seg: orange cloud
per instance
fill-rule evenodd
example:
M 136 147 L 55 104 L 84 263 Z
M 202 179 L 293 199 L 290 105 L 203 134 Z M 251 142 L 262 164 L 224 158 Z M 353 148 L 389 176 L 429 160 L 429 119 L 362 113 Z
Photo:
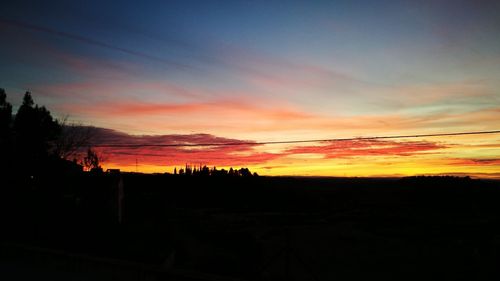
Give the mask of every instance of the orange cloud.
M 347 141 L 340 141 L 331 143 L 326 145 L 316 146 L 302 146 L 289 149 L 286 153 L 293 154 L 322 154 L 326 158 L 341 158 L 361 156 L 378 156 L 385 155 L 408 156 L 417 154 L 424 152 L 448 148 L 445 145 L 426 141 L 405 141 L 401 142 L 376 140 L 352 140 Z
M 234 118 L 239 119 L 251 117 L 278 121 L 308 118 L 312 118 L 315 116 L 290 108 L 274 108 L 270 106 L 257 106 L 247 102 L 243 98 L 233 101 L 229 100 L 206 102 L 168 103 L 151 103 L 139 101 L 120 101 L 102 102 L 94 105 L 82 104 L 74 104 L 61 106 L 65 111 L 102 117 L 122 117 L 135 116 L 139 117 L 148 116 L 159 116 L 178 115 L 179 119 L 190 115 L 199 116 L 208 116 L 213 119 L 226 118 Z
M 93 128 L 93 142 L 98 145 L 106 144 L 110 146 L 99 147 L 100 152 L 106 157 L 109 164 L 123 166 L 131 166 L 138 158 L 143 165 L 167 166 L 182 165 L 186 163 L 222 166 L 240 166 L 260 164 L 265 164 L 284 157 L 293 158 L 302 154 L 317 154 L 326 159 L 390 155 L 397 156 L 411 156 L 446 148 L 447 146 L 441 144 L 425 141 L 404 141 L 360 140 L 335 142 L 324 145 L 297 146 L 279 151 L 269 152 L 262 145 L 249 143 L 249 141 L 219 137 L 208 134 L 136 136 L 108 129 Z M 197 147 L 167 146 L 156 146 L 154 145 L 207 144 L 212 143 L 220 144 L 229 143 L 233 144 L 226 146 L 222 145 Z
M 107 162 L 113 165 L 120 165 L 124 166 L 131 165 L 139 158 L 142 164 L 162 166 L 169 165 L 182 165 L 186 163 L 196 164 L 200 163 L 202 164 L 222 166 L 231 166 L 250 165 L 258 163 L 264 163 L 282 156 L 276 153 L 262 152 L 255 149 L 257 145 L 249 144 L 249 141 L 245 141 L 214 136 L 207 134 L 176 135 L 140 136 L 135 136 L 109 129 L 93 128 L 93 142 L 96 144 L 109 144 L 113 146 L 109 147 L 98 147 L 99 151 L 107 158 Z M 147 145 L 209 144 L 212 143 L 230 143 L 233 145 L 227 146 L 187 147 L 172 147 L 150 146 Z M 239 143 L 243 143 L 240 145 L 234 145 Z
M 95 125 L 112 127 L 133 133 L 153 132 L 157 134 L 161 132 L 177 133 L 196 132 L 205 132 L 239 138 L 244 137 L 262 140 L 264 135 L 266 140 L 283 139 L 284 132 L 290 138 L 308 138 L 312 135 L 316 138 L 323 138 L 357 136 L 402 134 L 409 133 L 439 133 L 466 130 L 473 124 L 480 124 L 484 130 L 496 129 L 496 122 L 500 116 L 500 108 L 493 108 L 460 113 L 440 112 L 422 115 L 408 115 L 395 113 L 374 115 L 358 115 L 346 116 L 333 114 L 325 115 L 308 112 L 290 104 L 281 104 L 275 100 L 255 100 L 240 98 L 190 102 L 150 102 L 133 99 L 109 100 L 93 103 L 82 103 L 62 104 L 55 107 L 60 112 L 66 112 L 94 120 Z

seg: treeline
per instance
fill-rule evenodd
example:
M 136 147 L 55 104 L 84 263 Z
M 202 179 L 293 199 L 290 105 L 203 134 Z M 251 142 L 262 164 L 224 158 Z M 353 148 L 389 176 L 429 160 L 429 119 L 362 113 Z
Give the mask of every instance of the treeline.
M 0 153 L 2 157 L 0 159 L 0 171 L 7 174 L 11 173 L 29 175 L 34 175 L 51 170 L 57 170 L 74 169 L 78 170 L 81 166 L 76 159 L 77 154 L 81 152 L 81 148 L 86 144 L 88 137 L 80 133 L 76 134 L 75 126 L 66 125 L 64 121 L 60 121 L 54 118 L 45 106 L 40 106 L 35 103 L 30 92 L 26 92 L 21 105 L 15 114 L 13 114 L 13 107 L 7 100 L 7 95 L 4 89 L 0 89 Z
M 57 120 L 52 117 L 50 112 L 43 106 L 38 106 L 34 101 L 29 91 L 24 96 L 22 104 L 15 115 L 12 115 L 12 105 L 7 100 L 7 96 L 4 90 L 0 88 L 0 129 L 2 157 L 2 170 L 9 170 L 13 169 L 25 171 L 31 174 L 39 167 L 48 163 L 50 158 L 56 155 L 53 145 L 61 131 L 61 127 Z
M 238 176 L 245 177 L 258 176 L 257 172 L 252 173 L 248 168 L 233 169 L 232 166 L 229 170 L 223 169 L 217 169 L 216 167 L 210 168 L 205 165 L 202 168 L 201 164 L 199 167 L 188 165 L 186 164 L 184 168 L 179 168 L 181 169 L 174 168 L 174 175 L 197 176 L 231 176 L 240 177 Z
M 0 88 L 0 173 L 30 176 L 49 172 L 62 173 L 82 171 L 84 169 L 88 171 L 102 172 L 101 163 L 101 156 L 91 148 L 92 131 L 90 127 L 67 124 L 65 120 L 56 120 L 45 106 L 40 106 L 35 103 L 30 92 L 26 92 L 21 105 L 14 115 L 12 105 L 8 102 L 5 90 Z M 198 176 L 229 176 L 244 177 L 257 176 L 257 173 L 253 173 L 247 168 L 225 170 L 205 166 L 196 167 L 187 165 L 177 171 L 177 167 L 174 173 L 179 175 Z

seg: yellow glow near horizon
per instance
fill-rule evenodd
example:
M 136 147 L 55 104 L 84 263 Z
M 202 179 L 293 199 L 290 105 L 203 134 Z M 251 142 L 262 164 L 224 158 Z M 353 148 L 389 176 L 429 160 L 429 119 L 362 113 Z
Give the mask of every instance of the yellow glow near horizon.
M 265 153 L 284 154 L 279 157 L 273 157 L 258 163 L 252 163 L 248 165 L 217 165 L 217 163 L 201 163 L 208 166 L 227 169 L 231 166 L 235 168 L 246 167 L 260 175 L 279 176 L 335 176 L 344 177 L 404 176 L 435 174 L 446 174 L 467 175 L 486 178 L 500 178 L 500 162 L 498 158 L 491 157 L 491 155 L 500 155 L 500 136 L 490 136 L 481 137 L 463 136 L 443 139 L 439 138 L 428 138 L 417 143 L 411 143 L 416 140 L 398 140 L 397 145 L 403 145 L 410 144 L 410 148 L 433 143 L 440 143 L 435 149 L 431 146 L 429 151 L 404 152 L 393 154 L 392 150 L 388 150 L 386 154 L 384 145 L 368 146 L 369 149 L 377 148 L 382 150 L 375 150 L 380 155 L 370 155 L 371 150 L 365 151 L 366 147 L 345 147 L 314 151 L 318 148 L 323 149 L 325 144 L 318 144 L 310 146 L 302 145 L 268 145 L 261 147 L 257 147 L 255 151 L 246 151 L 227 154 L 226 157 L 235 157 L 235 161 L 240 157 L 251 157 L 253 153 Z M 182 168 L 185 164 L 148 164 L 147 158 L 142 159 L 139 154 L 138 165 L 132 164 L 125 165 L 108 161 L 106 167 L 119 168 L 125 171 L 137 171 L 147 173 L 173 173 L 174 168 Z M 348 153 L 344 155 L 325 157 L 332 151 L 336 153 Z M 190 164 L 198 166 L 200 163 L 186 162 Z

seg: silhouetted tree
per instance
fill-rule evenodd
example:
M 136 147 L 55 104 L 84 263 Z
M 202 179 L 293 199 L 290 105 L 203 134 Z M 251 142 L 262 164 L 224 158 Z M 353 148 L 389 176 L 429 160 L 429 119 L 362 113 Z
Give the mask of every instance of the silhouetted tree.
M 10 134 L 10 128 L 12 120 L 12 106 L 11 104 L 7 102 L 7 96 L 5 90 L 0 88 L 0 138 L 3 140 L 9 136 Z
M 210 170 L 207 166 L 203 166 L 201 170 L 200 171 L 200 175 L 205 176 L 209 176 L 210 174 Z
M 90 128 L 73 125 L 66 125 L 65 119 L 62 126 L 52 116 L 50 112 L 43 106 L 36 105 L 29 91 L 25 93 L 22 104 L 19 108 L 14 118 L 12 115 L 12 105 L 7 102 L 7 96 L 4 90 L 0 88 L 0 170 L 16 171 L 16 173 L 32 175 L 54 170 L 70 165 L 69 161 L 61 161 L 74 155 L 79 148 L 88 143 Z
M 55 141 L 52 149 L 52 153 L 60 158 L 68 160 L 75 157 L 83 152 L 83 147 L 89 147 L 92 136 L 92 128 L 83 126 L 76 124 L 68 124 L 67 118 L 64 118 L 60 123 L 60 127 L 61 129 Z
M 184 170 L 185 175 L 189 176 L 193 173 L 192 172 L 191 166 L 190 166 L 186 164 L 185 167 L 185 172 Z
M 40 164 L 38 162 L 48 157 L 50 148 L 54 143 L 60 131 L 60 126 L 57 121 L 55 121 L 48 110 L 44 106 L 40 107 L 35 105 L 30 92 L 26 92 L 23 99 L 23 102 L 16 115 L 14 122 L 14 128 L 16 136 L 16 153 L 25 164 L 30 163 L 36 165 Z
M 11 133 L 12 113 L 12 105 L 7 102 L 7 96 L 4 89 L 0 89 L 0 156 L 0 168 L 2 171 L 12 168 L 11 162 L 13 153 L 12 148 L 12 137 Z
M 22 173 L 34 174 L 43 169 L 50 169 L 48 163 L 50 153 L 50 149 L 58 135 L 60 131 L 60 127 L 57 121 L 55 121 L 48 110 L 44 106 L 40 107 L 34 103 L 33 99 L 30 92 L 26 92 L 23 99 L 23 103 L 18 110 L 13 123 L 13 130 L 14 162 L 18 171 Z
M 242 168 L 239 170 L 239 174 L 244 177 L 248 177 L 252 176 L 252 174 L 248 168 Z
M 83 166 L 89 171 L 102 170 L 101 166 L 100 165 L 100 161 L 99 157 L 95 151 L 94 151 L 89 147 L 87 151 L 87 155 L 84 157 L 83 162 Z

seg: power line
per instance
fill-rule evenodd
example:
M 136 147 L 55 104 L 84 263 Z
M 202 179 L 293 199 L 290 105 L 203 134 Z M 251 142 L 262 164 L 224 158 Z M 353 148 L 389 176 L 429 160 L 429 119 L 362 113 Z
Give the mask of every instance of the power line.
M 251 142 L 253 141 L 230 142 L 208 143 L 188 144 L 190 143 L 181 144 L 177 143 L 173 144 L 93 144 L 94 147 L 101 147 L 118 148 L 123 147 L 127 148 L 146 147 L 199 147 L 222 146 L 256 145 L 279 144 L 313 143 L 324 142 L 339 142 L 343 141 L 366 140 L 393 139 L 412 138 L 435 137 L 470 135 L 475 135 L 496 134 L 500 133 L 500 130 L 493 130 L 489 131 L 483 131 L 461 132 L 447 133 L 425 134 L 404 135 L 386 136 L 377 136 L 359 137 L 341 138 L 319 139 L 299 140 L 277 141 Z
M 54 35 L 65 38 L 74 40 L 83 43 L 120 52 L 123 53 L 157 62 L 180 69 L 193 69 L 193 67 L 150 54 L 143 52 L 126 48 L 116 45 L 111 44 L 73 33 L 66 32 L 42 26 L 19 21 L 15 20 L 0 18 L 0 23 L 7 25 L 12 26 L 23 29 L 28 30 Z

